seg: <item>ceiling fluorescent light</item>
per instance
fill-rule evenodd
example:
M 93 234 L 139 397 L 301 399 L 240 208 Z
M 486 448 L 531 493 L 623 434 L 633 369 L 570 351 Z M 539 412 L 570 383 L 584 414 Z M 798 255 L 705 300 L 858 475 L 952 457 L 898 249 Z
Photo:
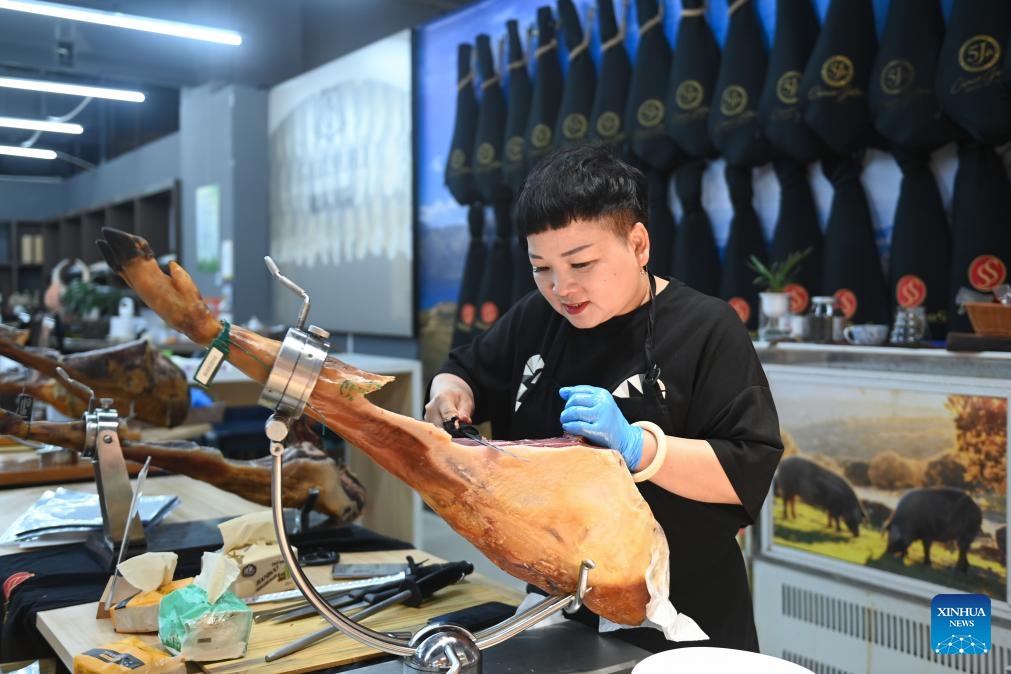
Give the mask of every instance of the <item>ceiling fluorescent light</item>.
M 42 92 L 64 94 L 85 97 L 109 99 L 131 102 L 142 102 L 146 99 L 142 92 L 127 90 L 112 89 L 100 87 L 86 86 L 40 80 L 5 77 L 0 77 L 0 87 L 12 88 Z
M 25 119 L 0 116 L 0 127 L 20 129 L 35 131 L 51 132 L 73 134 L 80 134 L 84 131 L 81 125 L 73 123 Z
M 242 36 L 235 31 L 220 29 L 174 21 L 157 19 L 120 13 L 71 6 L 37 0 L 0 0 L 0 9 L 5 9 L 65 19 L 117 27 L 236 46 L 242 43 Z
M 57 153 L 52 150 L 0 145 L 0 155 L 6 155 L 31 158 L 45 159 L 49 160 L 56 159 Z

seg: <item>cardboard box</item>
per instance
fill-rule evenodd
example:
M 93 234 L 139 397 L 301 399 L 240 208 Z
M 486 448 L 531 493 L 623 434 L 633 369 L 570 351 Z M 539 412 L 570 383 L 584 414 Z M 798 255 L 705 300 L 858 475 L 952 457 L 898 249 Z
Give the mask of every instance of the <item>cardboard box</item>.
M 295 585 L 280 553 L 278 544 L 252 544 L 231 549 L 224 554 L 234 561 L 240 569 L 240 574 L 231 587 L 231 591 L 240 598 L 294 589 Z M 293 547 L 294 555 L 298 552 Z

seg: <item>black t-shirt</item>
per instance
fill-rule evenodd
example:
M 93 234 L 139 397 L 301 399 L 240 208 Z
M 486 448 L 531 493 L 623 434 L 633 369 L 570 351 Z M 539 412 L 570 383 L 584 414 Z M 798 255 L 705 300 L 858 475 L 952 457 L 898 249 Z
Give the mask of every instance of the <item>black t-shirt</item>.
M 646 481 L 637 485 L 668 538 L 671 561 L 670 597 L 676 609 L 695 619 L 711 638 L 710 645 L 758 650 L 744 563 L 735 537 L 739 529 L 754 522 L 766 496 L 782 451 L 778 420 L 767 380 L 744 326 L 729 305 L 674 280 L 655 297 L 655 335 L 652 356 L 661 369 L 660 380 L 670 421 L 663 429 L 671 436 L 708 440 L 744 506 L 710 504 L 683 498 Z M 544 363 L 554 385 L 590 384 L 614 391 L 646 370 L 645 342 L 649 316 L 648 304 L 590 329 L 574 329 L 537 293 L 529 294 L 472 343 L 451 353 L 442 371 L 458 375 L 469 383 L 475 394 L 475 422 L 491 420 L 496 439 L 519 439 L 510 426 L 517 408 L 517 393 L 537 375 L 537 365 L 557 354 L 557 363 Z M 554 410 L 544 410 L 553 420 L 557 436 L 563 433 Z

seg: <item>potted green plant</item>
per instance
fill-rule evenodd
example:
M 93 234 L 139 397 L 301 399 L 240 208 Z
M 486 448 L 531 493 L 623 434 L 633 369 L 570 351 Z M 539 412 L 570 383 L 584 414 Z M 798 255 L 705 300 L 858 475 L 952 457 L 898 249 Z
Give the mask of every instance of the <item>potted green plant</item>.
M 109 325 L 109 317 L 117 312 L 119 302 L 123 294 L 121 290 L 113 287 L 99 285 L 94 283 L 74 280 L 66 287 L 61 296 L 61 304 L 65 318 L 69 321 L 68 334 L 82 337 L 101 338 L 107 336 Z
M 759 292 L 762 320 L 760 320 L 759 335 L 760 339 L 771 339 L 789 336 L 789 329 L 782 325 L 781 319 L 789 312 L 790 296 L 785 290 L 786 286 L 792 282 L 794 274 L 800 269 L 800 264 L 813 250 L 809 248 L 802 251 L 795 251 L 789 254 L 785 260 L 776 260 L 767 264 L 754 255 L 750 255 L 747 266 L 758 274 L 752 282 L 766 290 Z

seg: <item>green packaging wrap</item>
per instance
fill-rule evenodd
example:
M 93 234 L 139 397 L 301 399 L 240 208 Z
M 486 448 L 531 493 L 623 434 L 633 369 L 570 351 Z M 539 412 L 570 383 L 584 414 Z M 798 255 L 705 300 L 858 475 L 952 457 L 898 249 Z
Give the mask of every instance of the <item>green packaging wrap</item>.
M 159 610 L 159 637 L 163 645 L 174 653 L 180 654 L 188 661 L 204 662 L 242 657 L 246 649 L 252 625 L 252 610 L 231 591 L 223 592 L 214 603 L 209 600 L 207 592 L 200 586 L 193 584 L 175 591 L 161 599 Z

